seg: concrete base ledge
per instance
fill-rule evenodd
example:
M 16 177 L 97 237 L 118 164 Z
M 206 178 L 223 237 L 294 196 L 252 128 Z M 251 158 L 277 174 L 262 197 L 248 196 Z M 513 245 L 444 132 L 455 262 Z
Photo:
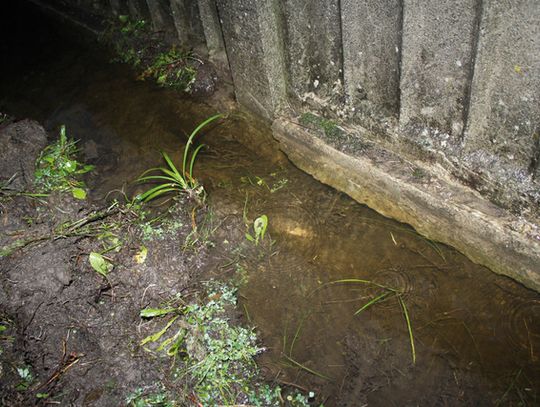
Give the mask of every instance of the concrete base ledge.
M 383 215 L 411 225 L 421 234 L 433 240 L 448 244 L 463 253 L 476 263 L 486 266 L 496 273 L 508 276 L 535 290 L 540 292 L 540 244 L 538 226 L 515 216 L 487 201 L 476 192 L 455 182 L 438 167 L 420 167 L 418 163 L 409 162 L 388 151 L 363 141 L 362 152 L 353 157 L 337 150 L 299 125 L 287 119 L 276 119 L 272 125 L 274 137 L 279 141 L 282 150 L 294 164 L 320 181 L 346 193 L 358 202 L 365 204 Z

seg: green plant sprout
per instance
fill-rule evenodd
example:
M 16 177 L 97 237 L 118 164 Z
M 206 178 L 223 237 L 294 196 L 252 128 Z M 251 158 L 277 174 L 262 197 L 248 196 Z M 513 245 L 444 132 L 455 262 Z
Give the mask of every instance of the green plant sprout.
M 251 235 L 248 231 L 245 236 L 247 240 L 256 244 L 254 245 L 258 245 L 260 240 L 263 240 L 268 226 L 268 218 L 266 215 L 262 215 L 254 220 L 253 227 L 254 235 Z
M 66 127 L 62 125 L 60 131 L 60 138 L 54 143 L 47 146 L 41 153 L 36 163 L 35 180 L 38 188 L 40 192 L 63 191 L 71 191 L 72 195 L 77 199 L 86 199 L 85 183 L 78 179 L 79 176 L 90 171 L 94 168 L 92 165 L 83 165 L 76 160 L 76 156 L 79 151 L 75 141 L 66 137 Z
M 0 125 L 4 123 L 9 121 L 10 119 L 10 118 L 7 114 L 0 112 Z
M 99 274 L 105 278 L 107 278 L 109 273 L 114 268 L 113 264 L 108 261 L 102 254 L 95 252 L 91 252 L 89 256 L 89 262 L 93 269 Z
M 20 367 L 16 367 L 16 371 L 21 380 L 17 386 L 16 385 L 16 390 L 21 391 L 25 391 L 29 389 L 33 383 L 34 381 L 34 375 L 33 375 L 30 367 L 25 365 L 24 365 Z
M 223 117 L 221 113 L 208 118 L 197 126 L 189 137 L 184 150 L 181 171 L 176 167 L 167 153 L 162 152 L 162 155 L 168 167 L 158 167 L 152 168 L 144 172 L 135 182 L 142 182 L 165 181 L 151 188 L 142 194 L 138 196 L 138 200 L 146 202 L 161 196 L 169 192 L 186 193 L 191 197 L 196 197 L 201 195 L 204 190 L 193 176 L 193 168 L 197 155 L 204 145 L 202 144 L 191 151 L 194 137 L 201 131 L 201 129 L 213 121 Z M 146 175 L 153 172 L 158 172 L 158 175 Z

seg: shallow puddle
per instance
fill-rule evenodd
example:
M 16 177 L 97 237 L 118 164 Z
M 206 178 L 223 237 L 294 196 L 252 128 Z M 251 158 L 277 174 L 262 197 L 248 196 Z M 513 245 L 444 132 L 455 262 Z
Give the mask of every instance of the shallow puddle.
M 317 393 L 326 406 L 469 405 L 536 405 L 540 388 L 540 295 L 473 263 L 454 250 L 421 237 L 409 227 L 383 217 L 294 168 L 269 141 L 271 129 L 238 112 L 205 133 L 204 142 L 209 145 L 198 161 L 195 172 L 207 189 L 210 204 L 219 216 L 245 216 L 251 221 L 264 213 L 270 219 L 266 240 L 243 257 L 223 252 L 223 267 L 245 267 L 248 279 L 241 291 L 241 303 L 247 319 L 256 326 L 268 351 L 258 360 L 268 378 Z M 93 44 L 74 39 L 73 30 L 26 13 L 26 18 L 34 24 L 34 37 L 25 37 L 24 27 L 11 27 L 3 37 L 2 52 L 0 109 L 19 117 L 36 118 L 53 134 L 64 123 L 70 135 L 79 139 L 86 158 L 97 166 L 89 181 L 93 199 L 105 199 L 112 190 L 122 190 L 130 196 L 138 189 L 131 183 L 142 171 L 160 162 L 159 150 L 169 151 L 178 163 L 185 133 L 215 111 L 205 103 L 195 102 L 147 83 L 137 82 L 128 68 L 108 63 L 108 57 Z M 246 147 L 237 140 L 252 140 Z

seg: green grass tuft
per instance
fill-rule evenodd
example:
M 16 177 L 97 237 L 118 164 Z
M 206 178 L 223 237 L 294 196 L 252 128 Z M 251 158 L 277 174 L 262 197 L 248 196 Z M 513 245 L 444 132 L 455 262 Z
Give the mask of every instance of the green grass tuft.
M 190 135 L 184 149 L 182 165 L 180 170 L 176 167 L 167 153 L 162 152 L 162 155 L 167 165 L 166 167 L 160 167 L 152 168 L 144 172 L 136 181 L 140 183 L 156 181 L 160 183 L 137 197 L 138 200 L 147 202 L 170 192 L 185 193 L 191 196 L 199 196 L 203 193 L 203 189 L 199 185 L 198 181 L 193 176 L 193 169 L 196 158 L 201 149 L 205 145 L 200 145 L 192 150 L 193 142 L 196 135 L 207 125 L 213 121 L 223 117 L 221 113 L 208 118 L 197 126 Z M 146 174 L 158 173 L 151 175 Z

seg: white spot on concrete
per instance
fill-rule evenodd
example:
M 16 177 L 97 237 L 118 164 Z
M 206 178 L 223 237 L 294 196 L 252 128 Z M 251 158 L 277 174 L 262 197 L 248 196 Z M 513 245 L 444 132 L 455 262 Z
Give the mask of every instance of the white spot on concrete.
M 319 80 L 315 79 L 317 80 L 313 80 L 315 81 L 313 82 L 314 88 L 318 88 L 319 84 Z
M 461 67 L 462 67 L 462 62 L 459 60 L 458 60 L 454 63 L 456 63 L 456 66 Z
M 434 112 L 435 109 L 432 107 L 423 107 L 421 110 L 421 114 L 425 116 L 432 116 Z
M 463 127 L 462 123 L 457 121 L 454 121 L 452 124 L 452 133 L 455 134 L 461 134 Z M 448 134 L 446 138 L 450 137 L 449 136 Z

